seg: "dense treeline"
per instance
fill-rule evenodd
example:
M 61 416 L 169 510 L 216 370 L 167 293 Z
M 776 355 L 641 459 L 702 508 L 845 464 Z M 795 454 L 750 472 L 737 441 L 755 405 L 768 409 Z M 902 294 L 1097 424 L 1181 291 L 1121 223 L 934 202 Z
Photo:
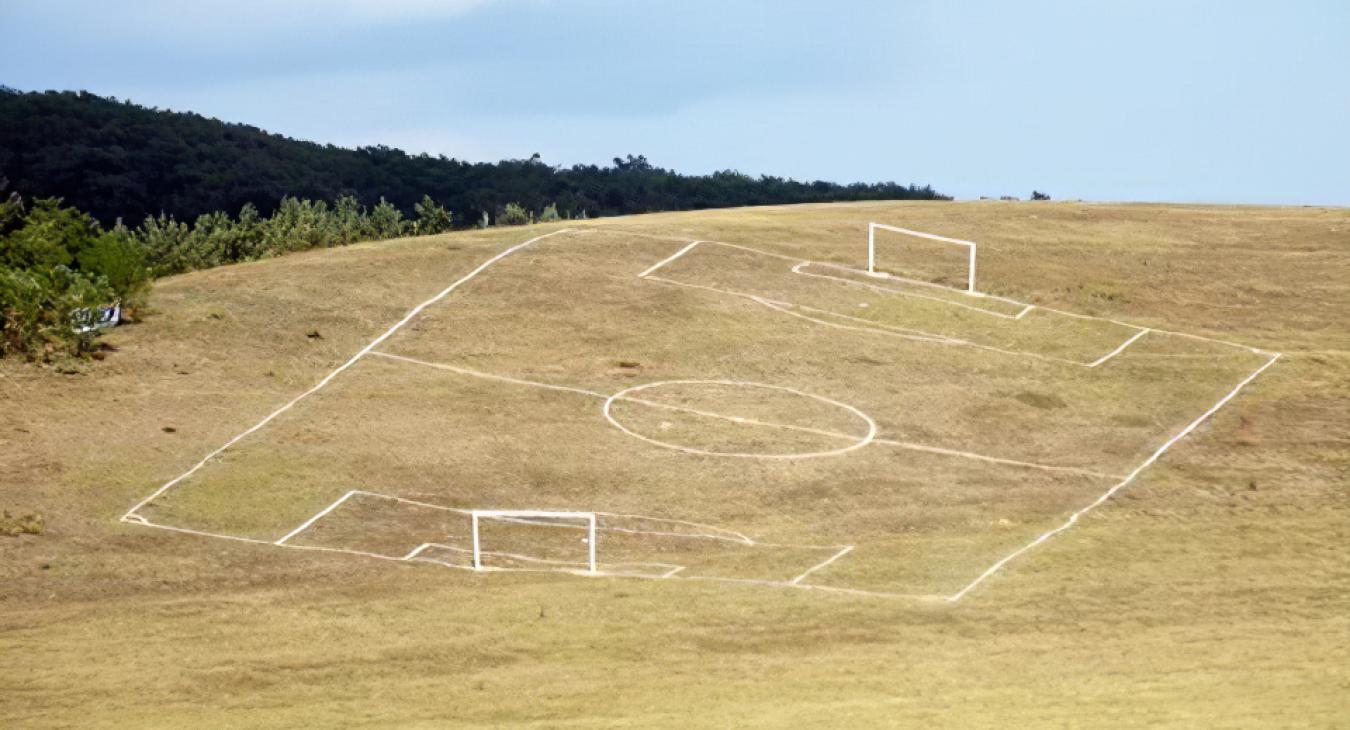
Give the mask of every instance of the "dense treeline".
M 154 109 L 82 92 L 20 92 L 0 86 L 0 169 L 15 190 L 32 197 L 59 197 L 110 226 L 118 219 L 134 223 L 163 213 L 182 221 L 216 211 L 239 211 L 249 204 L 262 216 L 270 216 L 284 197 L 334 201 L 348 195 L 362 205 L 375 206 L 382 197 L 408 217 L 426 193 L 464 225 L 503 215 L 507 202 L 517 202 L 529 213 L 539 214 L 551 203 L 562 218 L 749 205 L 884 199 L 943 199 L 929 187 L 891 183 L 841 185 L 822 181 L 808 183 L 775 177 L 752 177 L 729 170 L 705 176 L 683 175 L 651 165 L 643 156 L 616 158 L 612 166 L 578 165 L 567 169 L 549 166 L 537 158 L 473 164 L 440 156 L 413 155 L 383 146 L 349 149 L 291 139 L 242 124 L 230 124 L 195 114 Z
M 435 234 L 452 228 L 451 213 L 426 196 L 415 205 L 416 219 L 406 219 L 401 211 L 383 199 L 369 211 L 350 195 L 331 203 L 285 197 L 269 217 L 247 203 L 235 218 L 219 211 L 200 215 L 190 225 L 166 215 L 149 216 L 134 230 L 120 224 L 105 229 L 96 219 L 52 197 L 28 201 L 15 194 L 0 200 L 0 357 L 13 354 L 44 362 L 92 351 L 101 309 L 119 319 L 134 319 L 145 300 L 152 277 L 303 250 L 413 234 Z M 501 222 L 529 223 L 532 219 L 519 205 L 509 204 Z M 556 210 L 545 209 L 542 219 L 557 218 Z M 6 183 L 0 176 L 0 193 Z

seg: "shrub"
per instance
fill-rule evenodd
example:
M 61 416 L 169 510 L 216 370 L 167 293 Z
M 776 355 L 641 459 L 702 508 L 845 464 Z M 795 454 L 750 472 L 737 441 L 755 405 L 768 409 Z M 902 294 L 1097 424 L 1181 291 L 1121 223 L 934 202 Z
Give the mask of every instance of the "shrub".
M 124 308 L 134 311 L 144 303 L 151 277 L 147 253 L 144 246 L 122 227 L 102 234 L 78 256 L 79 268 L 84 274 L 103 278 L 116 300 L 120 301 Z
M 560 217 L 558 212 L 556 203 L 551 203 L 542 210 L 539 217 L 539 222 L 552 222 L 560 220 Z
M 147 217 L 135 234 L 145 247 L 152 262 L 153 273 L 157 276 L 179 273 L 201 267 L 202 259 L 198 252 L 193 251 L 191 232 L 186 224 L 176 221 L 170 216 L 162 214 L 157 217 Z
M 416 222 L 418 234 L 431 235 L 451 230 L 452 225 L 452 215 L 448 210 L 435 201 L 428 195 L 424 195 L 423 200 L 414 206 L 418 218 Z
M 37 267 L 46 268 L 71 265 L 82 250 L 92 243 L 98 232 L 98 224 L 90 217 L 73 208 L 62 208 L 59 199 L 36 199 L 27 211 L 21 211 L 17 219 L 18 227 L 0 239 L 0 265 L 21 269 Z
M 330 245 L 328 205 L 324 202 L 304 200 L 292 197 L 284 197 L 272 217 L 262 222 L 262 255 L 285 253 Z
M 35 513 L 12 515 L 7 511 L 0 511 L 0 535 L 15 537 L 24 534 L 41 535 L 45 526 L 45 521 L 40 513 Z
M 526 225 L 532 222 L 529 214 L 522 206 L 517 203 L 508 203 L 505 207 L 504 211 L 497 216 L 497 225 L 502 226 Z
M 247 202 L 241 209 L 237 220 L 228 225 L 221 225 L 216 230 L 217 241 L 211 245 L 218 250 L 223 261 L 229 263 L 244 261 L 261 257 L 264 252 L 262 223 L 257 208 Z
M 372 209 L 369 217 L 371 233 L 378 239 L 394 238 L 402 235 L 406 232 L 407 224 L 403 219 L 403 214 L 398 208 L 381 197 L 379 203 Z
M 91 350 L 94 332 L 78 332 L 74 326 L 76 312 L 106 305 L 113 299 L 113 292 L 102 277 L 88 276 L 64 266 L 48 269 L 18 270 L 0 266 L 0 354 L 21 354 L 33 359 L 49 361 L 62 354 L 81 354 Z
M 333 205 L 328 226 L 331 241 L 328 245 L 338 244 L 345 245 L 369 238 L 372 234 L 365 209 L 353 195 L 339 196 Z

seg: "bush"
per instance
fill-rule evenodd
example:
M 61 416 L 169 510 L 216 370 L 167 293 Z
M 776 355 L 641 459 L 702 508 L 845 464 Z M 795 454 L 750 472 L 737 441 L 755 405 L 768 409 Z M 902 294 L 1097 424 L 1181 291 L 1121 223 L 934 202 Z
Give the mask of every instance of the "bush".
M 371 232 L 365 209 L 354 196 L 345 195 L 339 197 L 334 203 L 327 228 L 332 240 L 328 245 L 338 244 L 345 245 L 370 238 Z
M 148 279 L 144 257 L 124 228 L 104 233 L 95 220 L 73 208 L 62 206 L 60 199 L 39 199 L 26 209 L 21 200 L 12 197 L 0 206 L 0 356 L 17 354 L 48 361 L 64 354 L 78 354 L 90 350 L 94 332 L 77 332 L 76 317 L 85 318 L 92 309 L 112 304 L 119 297 L 115 287 L 132 295 L 141 294 Z
M 542 210 L 539 217 L 539 223 L 560 221 L 560 216 L 558 212 L 556 203 L 551 203 Z
M 78 256 L 79 269 L 87 275 L 103 278 L 116 300 L 120 301 L 124 309 L 134 310 L 144 304 L 151 277 L 147 253 L 145 247 L 122 227 L 102 234 Z
M 77 355 L 90 351 L 95 332 L 77 332 L 74 325 L 76 312 L 108 305 L 113 300 L 113 292 L 102 277 L 91 277 L 61 266 L 49 269 L 18 270 L 0 266 L 0 355 L 21 354 L 33 359 L 50 361 L 61 355 Z
M 40 513 L 35 513 L 12 515 L 7 511 L 0 511 L 0 535 L 15 537 L 25 534 L 39 535 L 43 533 L 46 521 Z
M 262 255 L 277 254 L 333 245 L 333 240 L 329 226 L 330 216 L 326 202 L 304 200 L 286 196 L 270 219 L 262 222 Z
M 90 217 L 73 208 L 62 208 L 59 199 L 37 199 L 28 210 L 24 211 L 21 203 L 17 203 L 20 212 L 17 218 L 18 226 L 0 240 L 0 265 L 16 269 L 43 268 L 72 265 L 80 252 L 93 242 L 98 233 L 98 224 Z M 17 204 L 13 201 L 7 205 Z
M 414 208 L 418 216 L 416 223 L 418 233 L 424 235 L 431 235 L 449 231 L 452 227 L 452 215 L 448 210 L 435 201 L 428 195 L 424 195 L 421 202 L 417 203 Z
M 137 237 L 145 248 L 151 261 L 154 275 L 161 276 L 178 273 L 204 267 L 209 264 L 209 257 L 203 255 L 201 251 L 195 249 L 189 226 L 162 213 L 157 217 L 147 217 L 137 232 Z
M 407 224 L 403 219 L 403 214 L 399 209 L 381 197 L 378 204 L 372 209 L 369 217 L 371 234 L 378 239 L 386 239 L 398 237 L 405 234 L 407 229 Z
M 502 226 L 526 225 L 532 222 L 531 217 L 527 211 L 520 205 L 516 203 L 508 203 L 505 207 L 504 211 L 497 216 L 497 225 Z

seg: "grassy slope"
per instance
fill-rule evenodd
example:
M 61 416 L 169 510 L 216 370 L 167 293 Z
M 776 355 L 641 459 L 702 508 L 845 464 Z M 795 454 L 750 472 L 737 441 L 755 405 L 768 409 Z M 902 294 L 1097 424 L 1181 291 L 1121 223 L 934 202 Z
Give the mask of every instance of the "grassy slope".
M 1350 215 L 1345 210 L 975 203 L 810 206 L 654 215 L 591 224 L 791 247 L 823 231 L 842 235 L 871 218 L 982 241 L 981 279 L 993 292 L 1285 350 L 1290 356 L 1115 501 L 953 608 L 709 584 L 589 581 L 537 576 L 476 576 L 183 537 L 115 523 L 124 508 L 326 373 L 416 303 L 505 244 L 546 229 L 477 232 L 356 246 L 176 277 L 156 287 L 157 315 L 107 337 L 120 350 L 79 377 L 0 364 L 0 508 L 46 514 L 45 535 L 0 541 L 0 716 L 27 725 L 149 725 L 444 724 L 899 725 L 921 721 L 955 725 L 1080 724 L 1335 725 L 1350 717 L 1350 556 L 1347 550 L 1350 390 Z

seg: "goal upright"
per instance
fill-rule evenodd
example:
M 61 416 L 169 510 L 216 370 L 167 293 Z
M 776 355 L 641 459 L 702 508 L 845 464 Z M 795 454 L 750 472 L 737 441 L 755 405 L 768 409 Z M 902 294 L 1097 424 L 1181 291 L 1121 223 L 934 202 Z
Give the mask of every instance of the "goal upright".
M 869 221 L 868 233 L 867 273 L 881 277 L 890 276 L 885 272 L 879 272 L 876 268 L 876 231 L 882 230 L 904 235 L 963 247 L 968 251 L 967 260 L 966 285 L 964 289 L 957 289 L 970 294 L 978 294 L 976 287 L 976 270 L 977 246 L 975 242 L 947 237 Z

